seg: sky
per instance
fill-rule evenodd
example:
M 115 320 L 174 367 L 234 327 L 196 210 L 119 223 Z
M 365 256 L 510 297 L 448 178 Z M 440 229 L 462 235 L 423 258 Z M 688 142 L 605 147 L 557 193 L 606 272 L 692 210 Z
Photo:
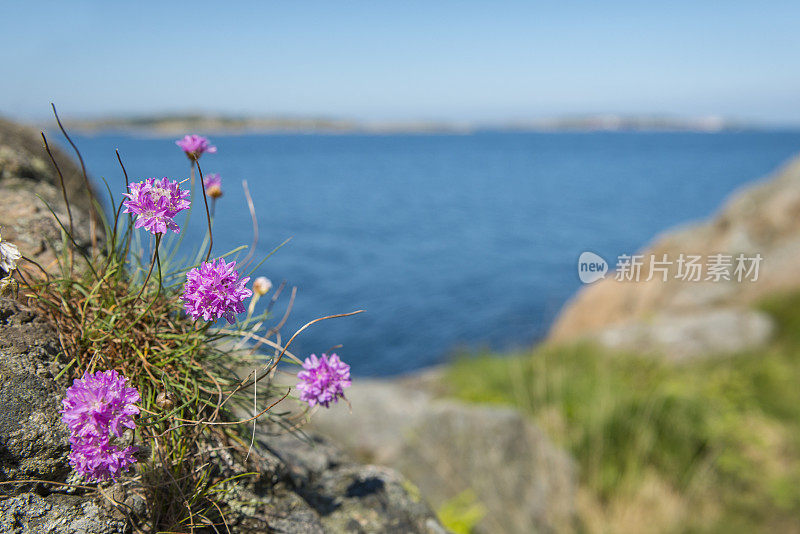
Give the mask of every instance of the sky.
M 50 2 L 0 2 L 0 114 L 24 120 L 47 117 L 52 100 L 64 116 L 126 115 L 183 112 L 337 117 L 371 121 L 429 120 L 467 122 L 513 121 L 587 114 L 650 114 L 680 116 L 717 116 L 773 124 L 800 125 L 800 2 L 682 1 L 659 2 L 569 1 L 421 1 L 383 2 L 352 1 L 126 2 L 90 1 Z

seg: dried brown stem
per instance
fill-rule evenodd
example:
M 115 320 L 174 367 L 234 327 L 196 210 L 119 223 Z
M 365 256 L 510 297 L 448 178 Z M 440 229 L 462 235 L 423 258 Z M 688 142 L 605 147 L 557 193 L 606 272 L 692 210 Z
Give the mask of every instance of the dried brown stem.
M 126 231 L 126 237 L 125 254 L 123 258 L 127 259 L 129 252 L 130 248 L 130 244 L 131 230 L 133 226 L 133 213 L 128 214 L 129 219 L 129 223 L 128 227 Z M 126 192 L 130 192 L 130 187 L 128 175 L 120 156 L 118 149 L 114 149 L 119 163 L 124 175 L 126 187 Z M 120 210 L 122 206 L 122 202 L 120 203 Z M 117 222 L 115 219 L 115 229 Z
M 84 161 L 80 152 L 75 144 L 72 140 L 63 126 L 57 113 L 55 106 L 51 102 L 51 107 L 58 125 L 62 133 L 77 155 L 82 170 L 82 174 L 90 201 L 89 216 L 90 214 L 90 231 L 93 250 L 97 248 L 97 226 L 95 210 L 95 199 L 92 187 L 89 181 Z
M 40 132 L 41 136 L 43 140 L 45 149 L 58 174 L 63 196 L 69 219 L 69 231 L 72 235 L 74 226 L 71 210 L 66 191 L 64 177 L 51 151 L 44 132 Z
M 282 349 L 279 355 L 266 371 L 252 381 L 248 382 L 243 382 L 232 391 L 222 404 L 227 403 L 230 398 L 236 393 L 269 375 L 272 371 L 279 363 L 293 341 L 300 333 L 309 327 L 318 322 L 329 319 L 346 317 L 356 315 L 364 312 L 364 310 L 357 310 L 357 311 L 341 314 L 335 314 L 315 319 L 307 323 L 295 332 L 286 344 Z

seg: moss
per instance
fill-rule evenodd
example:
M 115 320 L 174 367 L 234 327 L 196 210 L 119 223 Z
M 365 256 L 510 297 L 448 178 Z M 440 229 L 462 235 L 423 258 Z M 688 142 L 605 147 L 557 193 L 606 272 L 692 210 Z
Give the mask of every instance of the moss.
M 800 294 L 771 298 L 758 306 L 773 317 L 778 328 L 774 341 L 762 350 L 677 364 L 633 354 L 611 351 L 589 344 L 541 347 L 531 352 L 498 357 L 492 354 L 462 355 L 452 363 L 446 375 L 447 389 L 455 396 L 468 401 L 512 404 L 530 415 L 573 454 L 580 466 L 581 484 L 600 504 L 623 501 L 643 484 L 645 473 L 654 473 L 683 498 L 681 530 L 696 532 L 787 530 L 786 525 L 800 525 Z
M 447 529 L 455 534 L 470 534 L 480 522 L 486 514 L 486 509 L 479 501 L 473 490 L 465 490 L 447 501 L 440 506 L 437 514 L 441 522 Z
M 417 486 L 407 479 L 403 478 L 400 483 L 403 488 L 406 492 L 411 500 L 416 503 L 422 502 L 422 496 L 421 492 Z

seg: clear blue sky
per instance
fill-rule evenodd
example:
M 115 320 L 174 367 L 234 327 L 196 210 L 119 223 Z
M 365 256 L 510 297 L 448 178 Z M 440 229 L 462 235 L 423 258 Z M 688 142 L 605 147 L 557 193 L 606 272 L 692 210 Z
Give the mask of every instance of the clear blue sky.
M 775 123 L 800 123 L 800 2 L 677 1 L 663 2 L 509 2 L 427 1 L 133 2 L 3 2 L 0 7 L 0 114 L 24 119 L 46 116 L 49 101 L 55 101 L 64 115 L 149 113 L 186 110 L 349 117 L 370 120 L 440 119 L 474 121 L 521 119 L 588 113 L 652 113 L 682 115 L 717 115 Z

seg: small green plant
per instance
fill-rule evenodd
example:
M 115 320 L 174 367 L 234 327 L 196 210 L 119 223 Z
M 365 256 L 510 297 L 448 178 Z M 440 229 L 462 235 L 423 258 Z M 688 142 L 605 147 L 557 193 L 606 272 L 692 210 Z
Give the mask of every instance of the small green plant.
M 448 500 L 440 506 L 437 514 L 444 526 L 449 530 L 455 534 L 471 534 L 486 514 L 486 509 L 480 502 L 474 491 L 467 489 Z
M 203 137 L 189 136 L 178 142 L 190 162 L 189 177 L 179 182 L 166 179 L 131 183 L 118 152 L 117 156 L 127 185 L 126 200 L 118 203 L 109 189 L 110 217 L 93 196 L 82 158 L 55 114 L 58 124 L 79 158 L 95 211 L 92 215 L 92 247 L 83 248 L 75 242 L 72 216 L 60 169 L 51 154 L 67 207 L 68 221 L 59 220 L 65 245 L 58 272 L 23 270 L 9 264 L 2 288 L 24 288 L 19 295 L 51 321 L 60 335 L 62 367 L 58 378 L 76 379 L 64 403 L 64 418 L 72 433 L 72 466 L 89 481 L 113 480 L 146 498 L 147 512 L 139 515 L 114 500 L 138 532 L 188 532 L 198 528 L 225 528 L 225 493 L 238 477 L 257 474 L 237 471 L 217 460 L 225 450 L 246 466 L 258 457 L 252 449 L 256 421 L 267 419 L 286 428 L 296 428 L 315 404 L 327 405 L 343 395 L 342 388 L 349 385 L 349 368 L 334 355 L 302 361 L 288 350 L 298 334 L 318 321 L 351 314 L 315 318 L 283 342 L 280 331 L 292 306 L 280 320 L 274 320 L 270 311 L 286 285 L 276 288 L 263 312 L 256 313 L 256 302 L 270 292 L 272 285 L 262 278 L 248 290 L 249 276 L 264 262 L 252 264 L 258 232 L 252 200 L 244 184 L 256 231 L 254 241 L 243 260 L 237 262 L 246 245 L 213 259 L 213 207 L 222 190 L 218 175 L 204 181 L 199 156 L 216 151 Z M 304 366 L 297 389 L 307 408 L 290 422 L 286 411 L 276 412 L 276 405 L 291 396 L 291 388 L 274 384 L 279 363 L 285 359 Z M 185 230 L 194 204 L 201 203 L 208 223 L 204 242 L 187 255 L 182 247 L 183 234 L 176 220 L 181 213 Z M 122 475 L 133 464 L 133 472 Z

